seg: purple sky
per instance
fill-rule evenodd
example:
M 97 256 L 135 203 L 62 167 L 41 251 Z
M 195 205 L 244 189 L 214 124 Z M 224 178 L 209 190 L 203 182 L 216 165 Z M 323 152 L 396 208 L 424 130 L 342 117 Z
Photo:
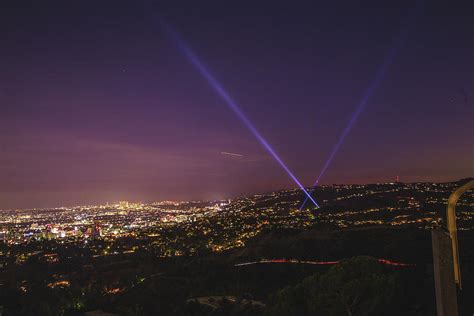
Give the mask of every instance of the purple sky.
M 402 22 L 413 10 L 413 1 L 330 1 L 299 1 L 291 6 L 289 1 L 238 1 L 175 1 L 167 5 L 148 6 L 114 1 L 81 1 L 74 3 L 42 1 L 31 7 L 6 7 L 0 11 L 1 50 L 0 95 L 0 208 L 40 207 L 108 202 L 120 200 L 209 199 L 297 187 L 181 54 L 159 26 L 157 14 L 165 17 L 203 60 L 304 185 L 312 185 L 332 148 L 376 73 Z M 474 67 L 472 1 L 462 0 L 448 5 L 443 1 L 427 1 L 405 36 L 404 43 L 382 81 L 322 179 L 322 184 L 391 181 L 399 174 L 401 181 L 449 181 L 473 175 Z M 227 155 L 220 152 L 236 153 L 243 156 Z

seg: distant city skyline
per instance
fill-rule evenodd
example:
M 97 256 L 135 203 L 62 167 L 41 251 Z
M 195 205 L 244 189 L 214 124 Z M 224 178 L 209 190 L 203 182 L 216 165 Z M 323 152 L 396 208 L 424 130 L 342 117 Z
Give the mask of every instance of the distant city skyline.
M 172 23 L 304 185 L 311 186 L 383 61 L 403 21 L 413 8 L 413 1 L 386 3 L 320 3 L 305 1 L 291 7 L 285 2 L 234 3 L 166 4 L 146 8 L 139 3 L 39 3 L 23 7 L 21 3 L 12 3 L 0 13 L 0 32 L 5 40 L 0 54 L 3 64 L 0 80 L 0 210 L 104 203 L 108 201 L 212 200 L 297 187 L 182 56 L 160 27 L 153 10 Z M 448 7 L 444 2 L 427 2 L 405 37 L 402 47 L 322 179 L 320 184 L 391 182 L 398 176 L 402 182 L 445 182 L 473 176 L 474 89 L 471 2 L 466 0 Z
M 79 207 L 102 206 L 106 206 L 111 207 L 116 206 L 120 209 L 122 209 L 124 205 L 138 206 L 155 204 L 184 203 L 210 203 L 220 201 L 231 201 L 231 200 L 247 198 L 254 196 L 262 196 L 269 195 L 273 193 L 294 192 L 301 195 L 302 200 L 304 200 L 304 194 L 300 192 L 300 189 L 296 187 L 290 187 L 288 188 L 282 188 L 273 190 L 269 190 L 257 192 L 251 192 L 214 198 L 208 198 L 182 199 L 178 198 L 174 199 L 167 198 L 153 199 L 143 199 L 139 200 L 135 199 L 123 199 L 119 198 L 114 200 L 81 202 L 75 204 L 49 205 L 18 208 L 13 207 L 9 208 L 0 208 L 0 211 L 20 211 L 37 209 L 38 210 L 71 209 Z M 328 188 L 357 186 L 374 185 L 389 185 L 398 183 L 402 185 L 432 184 L 435 185 L 450 185 L 461 180 L 472 179 L 470 176 L 469 178 L 457 179 L 450 181 L 434 182 L 424 181 L 404 182 L 397 179 L 393 181 L 386 181 L 362 183 L 357 182 L 351 183 L 343 183 L 323 184 L 316 186 L 322 188 Z M 305 188 L 311 193 L 315 187 L 311 186 Z

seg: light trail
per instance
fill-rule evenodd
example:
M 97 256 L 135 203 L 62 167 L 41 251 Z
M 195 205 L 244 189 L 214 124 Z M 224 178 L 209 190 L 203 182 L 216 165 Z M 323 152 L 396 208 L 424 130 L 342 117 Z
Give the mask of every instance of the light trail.
M 225 155 L 237 157 L 244 157 L 244 155 L 230 152 L 226 152 L 222 151 L 224 152 L 219 152 L 223 155 Z
M 340 261 L 305 261 L 293 259 L 274 259 L 270 260 L 264 260 L 235 264 L 234 266 L 238 267 L 239 266 L 244 266 L 260 264 L 271 264 L 275 263 L 294 264 L 300 264 L 321 265 L 333 265 L 338 263 Z
M 318 184 L 333 160 L 340 148 L 343 144 L 347 136 L 357 121 L 361 113 L 366 107 L 369 101 L 376 91 L 384 77 L 389 67 L 392 63 L 398 51 L 402 45 L 405 34 L 413 21 L 415 14 L 421 7 L 421 2 L 419 0 L 415 9 L 402 25 L 401 29 L 395 38 L 393 39 L 391 49 L 386 53 L 381 65 L 378 69 L 373 80 L 371 82 L 369 86 L 352 115 L 347 125 L 342 132 L 337 142 L 333 147 L 317 178 L 312 187 L 313 187 L 309 194 L 310 197 L 313 192 Z M 308 199 L 308 194 L 299 209 L 302 210 Z
M 293 259 L 271 259 L 269 260 L 264 260 L 249 262 L 240 263 L 233 265 L 236 267 L 253 265 L 260 264 L 300 264 L 321 265 L 333 265 L 337 264 L 341 262 L 341 260 L 337 261 L 309 261 Z M 415 264 L 411 264 L 396 262 L 386 259 L 376 259 L 381 264 L 392 266 L 405 267 L 415 266 Z
M 205 66 L 194 52 L 186 45 L 177 32 L 161 19 L 161 23 L 167 34 L 177 45 L 180 51 L 209 84 L 216 93 L 223 99 L 225 103 L 252 133 L 260 143 L 271 155 L 288 175 L 306 195 L 307 199 L 311 200 L 318 209 L 320 207 L 317 203 L 306 190 L 300 182 L 282 160 L 272 147 L 256 128 L 242 111 L 230 95 L 218 81 Z

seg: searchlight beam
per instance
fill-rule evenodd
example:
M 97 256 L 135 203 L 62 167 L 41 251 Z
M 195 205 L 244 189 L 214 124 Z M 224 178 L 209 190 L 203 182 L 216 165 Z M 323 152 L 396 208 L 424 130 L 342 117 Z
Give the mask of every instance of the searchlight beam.
M 340 135 L 337 142 L 333 147 L 316 180 L 313 185 L 313 189 L 310 191 L 309 196 L 314 192 L 315 188 L 318 184 L 331 164 L 334 158 L 343 144 L 346 138 L 357 121 L 360 115 L 366 107 L 369 101 L 376 91 L 384 77 L 389 67 L 393 62 L 396 55 L 403 43 L 404 36 L 412 22 L 416 12 L 421 8 L 421 1 L 418 1 L 414 11 L 406 20 L 398 34 L 393 40 L 390 50 L 387 52 L 381 65 L 378 69 L 374 78 L 370 84 L 352 115 L 347 125 Z M 302 210 L 308 199 L 308 194 L 299 209 Z
M 307 200 L 309 199 L 317 208 L 320 208 L 318 204 L 306 190 L 300 182 L 295 176 L 268 142 L 261 134 L 242 111 L 238 105 L 220 83 L 205 66 L 198 57 L 185 43 L 178 33 L 167 24 L 162 21 L 160 22 L 168 35 L 176 44 L 179 50 L 208 83 L 215 92 L 222 98 L 225 103 L 234 113 L 251 133 L 254 135 L 259 142 L 304 193 L 305 193 Z

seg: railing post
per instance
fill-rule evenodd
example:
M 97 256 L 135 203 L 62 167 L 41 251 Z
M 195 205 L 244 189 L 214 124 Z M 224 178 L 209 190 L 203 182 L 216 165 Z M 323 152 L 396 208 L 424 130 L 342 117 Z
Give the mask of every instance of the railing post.
M 453 192 L 449 197 L 446 212 L 446 227 L 448 231 L 446 232 L 445 228 L 440 228 L 432 230 L 433 263 L 435 284 L 437 313 L 438 316 L 445 316 L 458 315 L 457 296 L 456 284 L 461 291 L 462 286 L 461 279 L 458 246 L 456 220 L 455 207 L 458 200 L 463 193 L 474 187 L 474 180 L 470 181 Z
M 459 188 L 451 194 L 448 200 L 447 209 L 447 227 L 450 235 L 452 246 L 453 259 L 454 269 L 454 278 L 456 283 L 461 290 L 462 288 L 460 268 L 459 258 L 458 243 L 457 235 L 456 216 L 455 210 L 456 204 L 461 195 L 465 192 L 469 190 L 474 187 L 474 180 L 472 180 L 467 183 Z

